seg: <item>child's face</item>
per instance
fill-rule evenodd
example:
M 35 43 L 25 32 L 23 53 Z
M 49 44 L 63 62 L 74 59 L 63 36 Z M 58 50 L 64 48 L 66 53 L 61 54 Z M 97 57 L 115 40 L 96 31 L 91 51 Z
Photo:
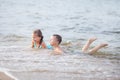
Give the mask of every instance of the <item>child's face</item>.
M 55 46 L 53 45 L 58 45 L 58 41 L 55 36 L 51 36 L 50 41 L 50 45 Z
M 33 34 L 33 40 L 37 42 L 39 42 L 41 39 L 42 38 L 36 35 L 38 34 Z

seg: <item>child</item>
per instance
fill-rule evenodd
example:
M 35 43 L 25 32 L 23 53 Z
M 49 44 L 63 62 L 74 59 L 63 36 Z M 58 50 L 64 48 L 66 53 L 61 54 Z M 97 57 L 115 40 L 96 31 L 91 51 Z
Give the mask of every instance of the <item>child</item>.
M 90 50 L 88 50 L 90 46 L 97 38 L 90 38 L 84 46 L 83 45 L 82 52 L 92 54 L 96 52 L 100 49 L 106 46 L 108 46 L 108 44 L 104 43 L 101 44 L 97 46 Z
M 53 36 L 51 36 L 51 38 L 50 38 L 50 45 L 47 46 L 48 49 L 51 49 L 52 48 L 55 52 L 59 54 L 62 54 L 63 52 L 60 46 L 59 46 L 62 41 L 62 37 L 59 35 L 58 34 L 54 34 Z M 51 46 L 50 46 L 51 45 Z
M 34 31 L 33 30 L 33 35 L 32 44 L 32 48 L 46 48 L 46 46 L 43 40 L 43 36 L 41 31 L 42 30 L 38 29 Z
M 92 54 L 96 52 L 100 49 L 108 45 L 109 44 L 103 43 L 97 46 L 90 50 L 88 50 L 93 41 L 94 41 L 98 38 L 90 38 L 84 46 L 83 45 L 82 51 L 83 53 L 87 53 Z M 50 41 L 50 45 L 53 47 L 54 51 L 59 53 L 59 54 L 63 53 L 63 51 L 60 46 L 59 46 L 62 41 L 62 37 L 60 35 L 56 34 L 55 34 L 51 37 Z

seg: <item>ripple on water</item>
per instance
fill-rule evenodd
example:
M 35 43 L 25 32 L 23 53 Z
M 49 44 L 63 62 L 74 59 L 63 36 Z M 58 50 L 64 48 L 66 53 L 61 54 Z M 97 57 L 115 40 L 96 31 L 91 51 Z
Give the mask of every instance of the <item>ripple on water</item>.
M 106 78 L 103 75 L 109 76 L 110 74 L 110 77 L 117 76 L 119 75 L 118 71 L 116 71 L 119 70 L 118 64 L 120 63 L 112 63 L 111 60 L 110 60 L 103 58 L 97 58 L 93 56 L 81 53 L 73 54 L 65 53 L 67 54 L 61 55 L 50 55 L 50 53 L 51 51 L 45 49 L 41 50 L 37 49 L 36 50 L 20 48 L 15 48 L 9 47 L 11 48 L 5 48 L 7 49 L 1 48 L 2 53 L 0 52 L 1 57 L 0 59 L 0 63 L 1 67 L 3 67 L 8 68 L 10 72 L 11 72 L 15 75 L 14 73 L 22 75 L 20 74 L 22 73 L 26 73 L 26 75 L 28 75 L 35 73 L 36 75 L 39 74 L 43 75 L 43 73 L 48 73 L 46 74 L 52 73 L 50 74 L 58 73 L 62 78 L 62 74 L 65 74 L 65 76 L 69 76 L 68 80 L 70 77 L 70 75 L 74 75 L 76 77 L 84 77 L 86 76 L 90 78 L 97 77 L 100 75 L 103 77 L 101 78 Z M 32 75 L 34 78 L 35 74 L 34 76 Z M 93 74 L 95 75 L 90 75 Z M 117 69 L 115 70 L 113 69 Z

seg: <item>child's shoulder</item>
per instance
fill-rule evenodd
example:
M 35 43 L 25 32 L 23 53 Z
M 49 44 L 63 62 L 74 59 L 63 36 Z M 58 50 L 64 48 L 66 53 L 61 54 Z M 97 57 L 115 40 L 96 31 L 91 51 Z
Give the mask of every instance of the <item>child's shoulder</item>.
M 43 41 L 41 45 L 42 45 L 43 48 L 46 48 L 46 45 L 44 41 Z
M 40 44 L 45 45 L 46 45 L 46 43 L 44 41 Z

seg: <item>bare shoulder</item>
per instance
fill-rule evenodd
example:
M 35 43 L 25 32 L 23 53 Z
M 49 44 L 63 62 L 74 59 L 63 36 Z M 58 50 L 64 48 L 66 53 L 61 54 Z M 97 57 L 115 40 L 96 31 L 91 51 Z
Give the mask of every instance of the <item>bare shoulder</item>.
M 60 55 L 64 53 L 62 48 L 60 46 L 59 48 L 55 50 L 56 54 L 60 54 Z
M 46 45 L 44 41 L 43 41 L 41 45 L 42 45 L 43 48 L 46 48 Z

